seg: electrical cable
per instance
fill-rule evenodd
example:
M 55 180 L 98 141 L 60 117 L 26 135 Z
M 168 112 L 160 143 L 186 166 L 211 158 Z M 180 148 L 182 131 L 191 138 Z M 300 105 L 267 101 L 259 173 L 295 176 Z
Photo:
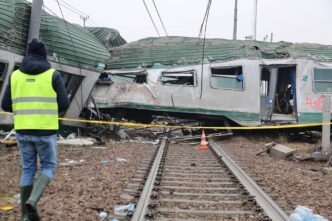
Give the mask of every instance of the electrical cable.
M 95 21 L 91 18 L 89 19 L 93 25 L 98 27 L 98 26 Z
M 161 17 L 158 9 L 156 5 L 154 0 L 152 0 L 156 11 L 158 15 L 159 19 L 166 34 L 167 37 L 168 35 L 168 34 L 164 25 L 163 21 Z
M 47 9 L 52 14 L 53 14 L 56 19 L 60 19 L 60 17 L 54 12 L 45 5 L 43 1 L 43 7 Z M 44 17 L 46 24 L 46 30 L 48 34 L 49 32 L 49 31 L 47 23 L 47 16 L 45 10 L 44 12 Z M 61 63 L 56 59 L 55 62 L 56 63 L 59 65 L 61 72 L 65 73 L 65 71 L 64 71 Z M 81 108 L 80 105 L 75 96 L 74 95 L 74 100 L 78 107 Z M 50 46 L 53 48 L 55 48 L 52 43 L 52 38 L 50 38 Z M 55 24 L 58 25 L 58 22 Z
M 201 31 L 202 31 L 202 27 L 205 26 L 204 29 L 203 47 L 202 51 L 202 55 L 201 70 L 201 86 L 200 95 L 200 99 L 202 98 L 203 86 L 203 72 L 204 62 L 205 52 L 206 36 L 207 24 L 210 10 L 212 2 L 212 0 L 208 0 L 208 3 L 206 11 L 203 22 L 201 27 Z
M 90 24 L 93 26 L 99 26 L 96 23 L 96 21 L 95 23 L 91 17 L 90 19 L 89 15 L 77 9 L 73 6 L 70 5 L 62 0 L 59 1 L 61 1 L 60 4 L 61 5 L 65 8 L 74 13 L 75 14 L 79 15 L 81 18 L 84 17 L 89 17 L 89 21 L 90 20 L 91 20 Z M 58 0 L 54 0 L 56 1 Z
M 62 16 L 62 20 L 63 19 L 66 26 L 67 32 L 70 38 L 72 46 L 74 49 L 75 55 L 77 59 L 77 61 L 79 68 L 80 72 L 80 76 L 82 79 L 82 72 L 80 60 L 78 54 L 78 53 L 75 46 L 74 45 L 73 39 L 68 26 L 68 22 L 65 19 L 61 6 L 59 2 L 59 0 L 57 0 L 58 6 Z M 78 106 L 81 112 L 83 109 L 83 96 L 82 81 L 80 85 L 81 95 L 81 101 L 82 109 L 78 104 Z
M 160 34 L 157 28 L 153 19 L 147 6 L 145 0 L 143 0 L 143 2 L 148 13 L 151 21 L 152 22 L 155 29 L 158 34 L 159 38 L 160 36 Z
M 69 4 L 63 0 L 59 0 L 61 3 L 61 5 L 66 5 L 63 7 L 70 8 L 75 11 L 78 12 L 76 13 L 83 16 L 87 16 L 89 15 L 79 10 L 73 6 Z

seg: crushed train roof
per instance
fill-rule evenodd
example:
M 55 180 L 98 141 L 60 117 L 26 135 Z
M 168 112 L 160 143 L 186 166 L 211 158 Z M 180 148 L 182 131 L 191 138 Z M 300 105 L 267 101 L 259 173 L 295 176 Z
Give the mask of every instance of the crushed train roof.
M 87 28 L 90 32 L 94 34 L 94 35 L 109 51 L 112 50 L 113 47 L 117 47 L 123 45 L 127 43 L 125 39 L 121 37 L 120 33 L 116 30 L 111 28 L 101 27 L 87 27 Z
M 72 24 L 60 18 L 43 11 L 41 17 L 41 22 L 40 37 L 45 43 L 49 52 L 49 60 L 73 66 L 83 67 L 89 69 L 96 69 L 98 63 L 106 63 L 110 58 L 110 54 L 107 47 L 100 41 L 99 34 L 94 36 L 95 32 L 89 32 L 90 29 L 85 29 L 78 25 Z M 24 0 L 4 0 L 0 2 L 0 48 L 6 50 L 18 53 L 23 55 L 26 49 L 31 9 L 31 3 Z M 113 42 L 123 42 L 124 40 L 119 34 L 111 36 Z M 110 32 L 110 29 L 105 29 L 105 32 Z M 112 29 L 113 34 L 118 31 Z M 98 28 L 101 30 L 104 28 Z
M 112 49 L 111 54 L 111 58 L 107 65 L 109 69 L 147 67 L 152 67 L 161 64 L 167 66 L 173 66 L 191 64 L 198 64 L 202 62 L 203 39 L 188 37 L 154 37 L 147 38 L 118 47 Z M 228 60 L 243 58 L 264 58 L 268 59 L 285 58 L 308 58 L 320 61 L 332 61 L 332 46 L 306 43 L 300 43 L 279 42 L 275 43 L 246 40 L 206 39 L 205 52 L 204 60 L 210 62 Z

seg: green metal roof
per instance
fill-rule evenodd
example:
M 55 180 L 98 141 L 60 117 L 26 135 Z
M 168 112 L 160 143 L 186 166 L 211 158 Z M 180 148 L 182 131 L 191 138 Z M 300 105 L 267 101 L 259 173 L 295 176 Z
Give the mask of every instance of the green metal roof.
M 86 29 L 78 25 L 69 23 L 64 20 L 49 14 L 43 11 L 41 22 L 40 37 L 45 43 L 48 49 L 49 55 L 49 60 L 73 66 L 78 66 L 94 70 L 96 69 L 98 63 L 105 63 L 110 59 L 110 55 L 106 47 L 91 33 Z M 24 55 L 26 48 L 31 8 L 31 3 L 23 0 L 0 0 L 0 48 L 3 49 Z
M 123 39 L 118 31 L 114 29 L 103 27 L 87 27 L 87 28 L 109 51 L 114 47 L 117 47 L 126 44 L 127 42 Z
M 166 66 L 171 66 L 191 64 L 198 64 L 202 62 L 203 50 L 203 39 L 186 37 L 162 37 L 158 38 L 147 38 L 118 47 L 112 49 L 111 54 L 111 58 L 108 64 L 108 69 L 130 68 L 143 67 L 151 67 L 159 63 Z M 281 42 L 275 43 L 244 40 L 207 39 L 206 41 L 204 56 L 205 61 L 212 62 L 226 60 L 230 60 L 242 58 L 264 58 L 268 59 L 283 58 L 308 58 L 320 61 L 332 61 L 332 46 L 313 44 L 296 44 L 285 42 Z

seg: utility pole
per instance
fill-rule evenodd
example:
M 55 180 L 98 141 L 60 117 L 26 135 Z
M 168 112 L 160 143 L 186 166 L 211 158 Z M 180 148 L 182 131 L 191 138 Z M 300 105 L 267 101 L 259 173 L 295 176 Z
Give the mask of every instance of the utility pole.
M 80 19 L 84 20 L 83 21 L 83 26 L 85 29 L 86 24 L 85 26 L 87 19 L 88 21 L 89 17 L 87 14 L 86 16 L 80 15 Z
M 28 42 L 29 42 L 34 38 L 39 38 L 40 29 L 41 19 L 41 15 L 43 3 L 43 0 L 33 0 L 31 8 L 30 22 L 28 38 Z
M 233 40 L 236 40 L 237 38 L 237 10 L 238 12 L 237 6 L 238 4 L 238 0 L 235 0 L 234 15 L 234 20 L 233 35 Z
M 256 40 L 256 33 L 257 17 L 257 1 L 259 0 L 254 0 L 254 13 L 253 17 L 254 15 L 253 24 L 253 40 Z
M 272 31 L 270 41 L 273 42 L 273 33 Z

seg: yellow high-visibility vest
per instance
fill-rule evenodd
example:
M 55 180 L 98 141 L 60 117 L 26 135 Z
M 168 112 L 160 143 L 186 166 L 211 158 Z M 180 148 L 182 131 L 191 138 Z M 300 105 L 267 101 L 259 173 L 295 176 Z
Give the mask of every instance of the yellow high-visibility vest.
M 11 90 L 12 106 L 14 114 L 14 128 L 17 130 L 27 129 L 48 130 L 56 130 L 59 128 L 58 117 L 58 112 L 57 95 L 52 86 L 52 77 L 55 70 L 53 69 L 49 69 L 43 73 L 35 75 L 29 75 L 24 73 L 19 70 L 14 71 L 11 77 Z

